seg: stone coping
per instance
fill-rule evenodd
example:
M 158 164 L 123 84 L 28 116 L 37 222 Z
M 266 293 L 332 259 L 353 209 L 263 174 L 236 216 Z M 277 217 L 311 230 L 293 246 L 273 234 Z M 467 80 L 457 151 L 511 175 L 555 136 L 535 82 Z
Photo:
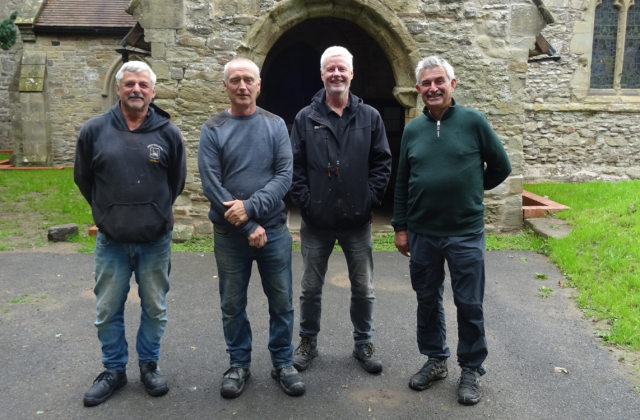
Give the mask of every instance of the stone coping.
M 543 218 L 550 214 L 558 213 L 563 210 L 570 209 L 570 207 L 560 204 L 541 196 L 532 193 L 524 190 L 522 192 L 522 204 L 523 216 L 525 219 L 530 218 Z

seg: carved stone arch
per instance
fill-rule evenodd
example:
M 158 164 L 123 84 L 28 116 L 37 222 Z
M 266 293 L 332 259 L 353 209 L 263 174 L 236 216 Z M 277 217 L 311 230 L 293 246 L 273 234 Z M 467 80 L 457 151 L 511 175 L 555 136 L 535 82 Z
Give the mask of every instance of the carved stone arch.
M 121 57 L 114 60 L 108 70 L 103 85 L 102 93 L 103 101 L 103 112 L 108 112 L 111 107 L 119 100 L 116 91 L 116 81 L 115 76 L 123 64 L 122 58 Z M 151 66 L 151 64 L 145 57 L 139 56 L 134 53 L 129 56 L 131 61 L 142 61 Z
M 238 51 L 240 57 L 249 58 L 261 66 L 270 50 L 279 38 L 291 28 L 308 19 L 330 17 L 348 20 L 356 24 L 369 34 L 378 44 L 385 54 L 392 68 L 396 86 L 393 90 L 393 95 L 405 109 L 406 122 L 414 115 L 417 103 L 414 70 L 420 60 L 420 56 L 417 44 L 398 17 L 379 0 L 282 0 L 269 12 L 256 21 L 245 35 L 242 46 Z

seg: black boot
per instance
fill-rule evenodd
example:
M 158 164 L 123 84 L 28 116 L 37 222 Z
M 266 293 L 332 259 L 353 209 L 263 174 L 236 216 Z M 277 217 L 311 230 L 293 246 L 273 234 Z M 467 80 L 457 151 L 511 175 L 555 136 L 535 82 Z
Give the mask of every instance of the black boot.
M 298 371 L 302 371 L 307 369 L 310 364 L 312 359 L 318 356 L 317 343 L 317 337 L 302 337 L 299 346 L 295 350 L 293 354 L 293 365 Z
M 104 402 L 112 395 L 115 390 L 123 386 L 127 383 L 127 377 L 125 371 L 106 370 L 99 375 L 94 381 L 93 385 L 85 394 L 83 401 L 85 406 L 89 407 L 91 406 L 95 406 Z
M 169 390 L 167 380 L 164 375 L 161 374 L 156 362 L 149 362 L 140 366 L 140 374 L 141 382 L 143 383 L 148 394 L 155 397 L 165 395 Z
M 362 368 L 366 371 L 370 373 L 378 373 L 382 371 L 383 367 L 379 357 L 375 353 L 375 349 L 372 343 L 364 343 L 366 344 L 355 345 L 353 352 L 353 356 L 358 360 Z

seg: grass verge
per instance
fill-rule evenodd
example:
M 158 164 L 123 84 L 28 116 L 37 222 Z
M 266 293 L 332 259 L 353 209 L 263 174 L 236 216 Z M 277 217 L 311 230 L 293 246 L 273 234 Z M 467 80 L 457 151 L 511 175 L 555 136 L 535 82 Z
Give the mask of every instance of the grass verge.
M 0 161 L 10 159 L 11 155 L 12 154 L 0 153 Z
M 583 184 L 540 184 L 526 185 L 525 190 L 547 197 L 572 208 L 555 215 L 568 221 L 572 228 L 571 235 L 562 239 L 549 239 L 547 244 L 549 256 L 578 289 L 577 303 L 587 316 L 607 319 L 612 329 L 598 334 L 605 343 L 618 344 L 636 350 L 640 349 L 640 263 L 640 213 L 635 208 L 640 206 L 640 180 L 615 183 L 596 182 Z
M 63 170 L 7 171 L 0 171 L 0 249 L 8 249 L 41 246 L 46 243 L 47 230 L 50 226 L 68 223 L 77 223 L 80 234 L 69 241 L 84 244 L 83 249 L 93 248 L 94 239 L 88 236 L 88 229 L 93 223 L 90 207 L 79 191 L 73 180 L 73 172 L 68 169 Z

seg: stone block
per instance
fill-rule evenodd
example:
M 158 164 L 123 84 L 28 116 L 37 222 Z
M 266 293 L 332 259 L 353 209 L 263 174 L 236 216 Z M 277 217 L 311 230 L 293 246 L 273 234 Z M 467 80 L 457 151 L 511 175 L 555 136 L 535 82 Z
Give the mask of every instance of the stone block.
M 626 169 L 625 174 L 631 179 L 636 180 L 640 179 L 640 168 L 632 167 L 634 168 L 630 168 Z
M 494 21 L 485 21 L 485 32 L 488 36 L 495 37 L 507 37 L 507 26 L 506 22 Z
M 197 230 L 199 234 L 206 235 L 212 235 L 213 233 L 213 224 L 209 221 L 203 221 L 198 223 L 198 228 Z
M 193 238 L 194 230 L 194 226 L 180 225 L 175 224 L 173 229 L 172 236 L 172 241 L 175 243 L 180 243 L 185 242 Z
M 164 61 L 160 60 L 155 60 L 151 66 L 153 71 L 156 75 L 157 79 L 162 80 L 169 80 L 170 78 L 169 68 L 168 64 Z
M 209 37 L 206 43 L 206 46 L 211 49 L 217 50 L 232 51 L 236 51 L 239 46 L 240 46 L 241 42 L 237 40 L 233 39 L 224 38 L 216 37 Z
M 239 25 L 252 25 L 258 18 L 254 16 L 246 15 L 235 15 L 234 18 L 234 23 L 238 24 Z
M 146 42 L 152 43 L 162 43 L 167 45 L 171 45 L 175 44 L 176 31 L 172 29 L 145 29 L 144 36 Z
M 560 146 L 580 146 L 582 142 L 581 143 L 581 138 L 578 133 L 575 132 L 568 135 L 560 136 L 553 139 L 553 144 Z
M 134 8 L 130 6 L 129 11 L 135 19 L 147 32 L 147 28 L 152 29 L 178 29 L 184 26 L 184 0 L 142 0 L 134 3 Z
M 534 37 L 539 34 L 542 29 L 546 26 L 546 22 L 542 18 L 535 5 L 531 4 L 516 4 L 511 7 L 511 18 L 509 31 L 511 35 L 530 37 Z
M 180 80 L 182 80 L 184 77 L 184 69 L 176 67 L 172 67 L 171 69 L 170 67 L 170 73 L 171 79 Z
M 191 206 L 191 199 L 187 196 L 183 194 L 182 194 L 178 196 L 175 203 L 174 202 L 174 206 L 179 207 L 187 206 Z
M 612 147 L 624 147 L 628 145 L 628 141 L 625 138 L 621 137 L 614 137 L 604 136 L 604 142 L 608 145 Z
M 72 223 L 60 225 L 49 227 L 47 238 L 48 236 L 48 241 L 55 242 L 62 242 L 66 241 L 69 237 L 78 235 L 78 227 L 76 223 Z
M 180 36 L 182 37 L 178 37 L 178 43 L 181 45 L 191 47 L 198 47 L 202 48 L 205 47 L 206 42 L 206 38 L 196 38 L 185 36 Z
M 165 47 L 164 43 L 156 42 L 152 42 L 151 45 L 151 57 L 154 59 L 164 59 L 165 57 Z

